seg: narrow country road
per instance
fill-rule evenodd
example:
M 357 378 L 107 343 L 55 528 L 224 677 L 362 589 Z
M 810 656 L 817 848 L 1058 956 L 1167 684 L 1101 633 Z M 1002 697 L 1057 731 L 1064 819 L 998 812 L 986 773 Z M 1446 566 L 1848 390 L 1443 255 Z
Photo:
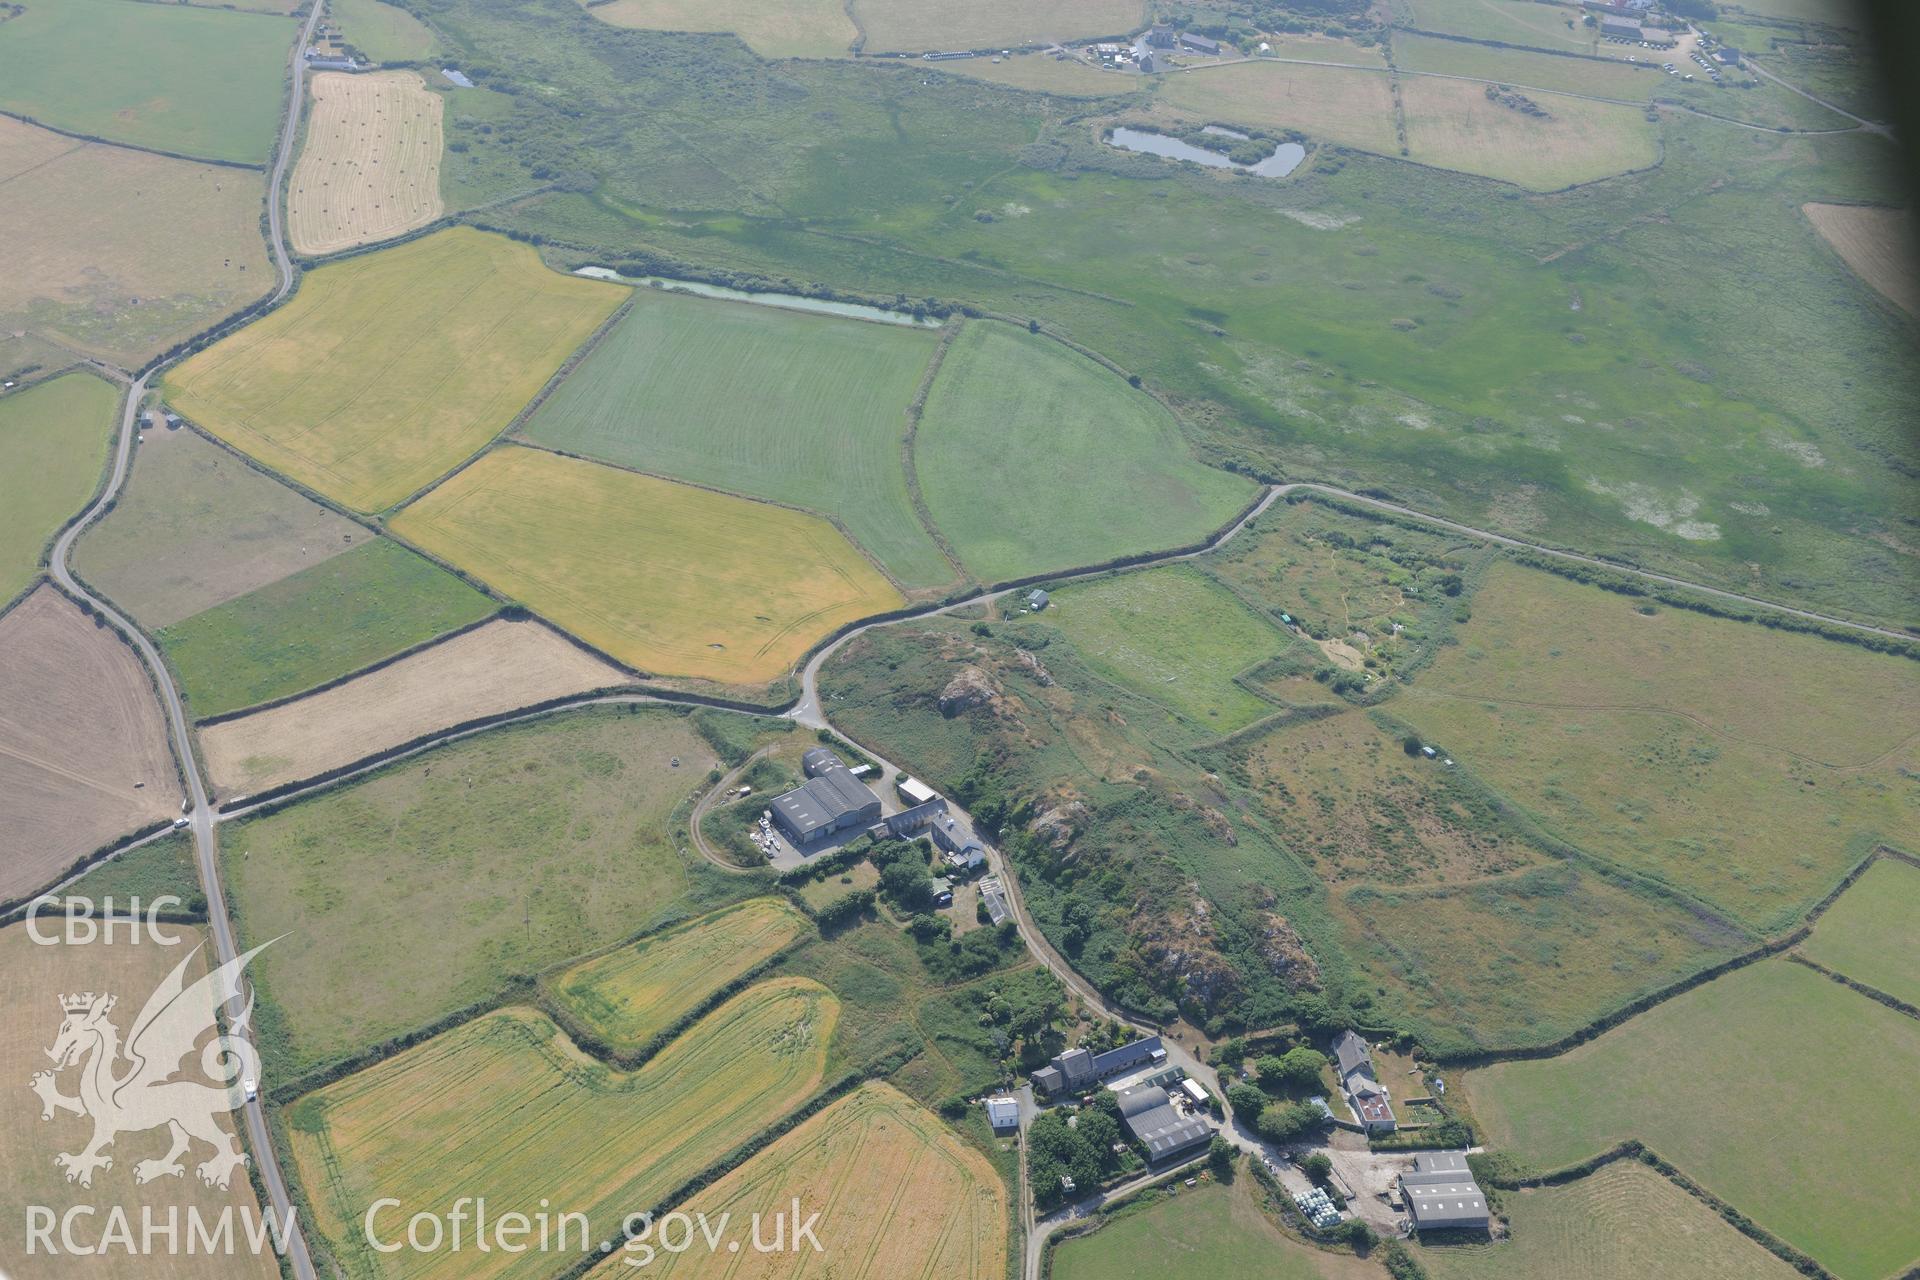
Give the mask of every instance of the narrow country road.
M 185 777 L 190 808 L 189 819 L 216 957 L 225 964 L 238 954 L 221 878 L 214 833 L 215 815 L 196 763 L 185 707 L 168 669 L 154 645 L 128 619 L 88 591 L 72 574 L 68 560 L 77 538 L 111 506 L 127 479 L 138 434 L 141 402 L 155 369 L 131 381 L 127 389 L 112 472 L 96 502 L 58 537 L 50 556 L 50 574 L 63 589 L 92 606 L 129 640 L 147 666 L 164 706 L 176 758 Z M 266 192 L 270 246 L 281 277 L 270 302 L 279 303 L 294 287 L 294 269 L 284 238 L 279 190 L 298 134 L 306 72 L 303 55 L 323 10 L 315 3 L 289 55 L 291 94 Z M 284 1246 L 296 1280 L 318 1280 L 301 1226 L 292 1219 L 293 1207 L 260 1099 L 254 1098 L 242 1107 L 250 1148 L 272 1218 L 290 1227 Z

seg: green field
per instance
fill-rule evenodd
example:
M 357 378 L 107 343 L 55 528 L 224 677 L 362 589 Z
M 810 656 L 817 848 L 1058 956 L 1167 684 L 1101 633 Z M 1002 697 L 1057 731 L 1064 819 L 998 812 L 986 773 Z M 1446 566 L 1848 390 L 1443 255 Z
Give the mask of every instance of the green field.
M 1378 885 L 1447 883 L 1487 877 L 1535 865 L 1543 855 L 1502 823 L 1488 798 L 1440 762 L 1405 753 L 1403 737 L 1361 711 L 1349 710 L 1299 723 L 1278 726 L 1235 748 L 1240 777 L 1284 842 L 1328 884 L 1358 881 Z
M 1580 23 L 1581 14 L 1574 9 L 1537 4 L 1532 0 L 1394 0 L 1394 17 L 1399 23 L 1419 29 L 1556 50 L 1590 52 L 1601 46 L 1594 32 Z
M 1565 1186 L 1503 1192 L 1501 1212 L 1509 1219 L 1511 1238 L 1495 1243 L 1450 1243 L 1421 1247 L 1414 1254 L 1433 1280 L 1634 1280 L 1655 1275 L 1667 1280 L 1792 1280 L 1799 1272 L 1744 1236 L 1705 1205 L 1643 1164 L 1623 1159 Z
M 510 974 L 528 974 L 701 908 L 717 906 L 753 890 L 756 881 L 711 871 L 702 860 L 683 858 L 668 817 L 700 785 L 715 757 L 686 719 L 666 712 L 617 713 L 609 709 L 569 713 L 495 731 L 417 757 L 274 813 L 224 827 L 221 842 L 229 892 L 245 936 L 253 943 L 285 934 L 255 965 L 271 1003 L 264 1051 L 283 1077 L 416 1027 L 498 992 Z
M 1140 1202 L 1124 1209 L 1090 1235 L 1065 1241 L 1053 1249 L 1051 1275 L 1057 1280 L 1154 1280 L 1171 1276 L 1210 1276 L 1252 1280 L 1360 1280 L 1381 1274 L 1376 1267 L 1349 1255 L 1314 1250 L 1280 1229 L 1265 1201 L 1267 1193 L 1247 1174 L 1226 1186 L 1209 1180 L 1200 1187 L 1146 1195 Z
M 753 899 L 659 935 L 652 935 L 566 970 L 550 981 L 556 999 L 617 1050 L 637 1051 L 699 1006 L 714 993 L 747 974 L 808 931 L 811 923 L 782 898 Z
M 915 452 L 918 477 L 934 520 L 969 569 L 988 582 L 1089 564 L 1200 540 L 1231 518 L 1255 493 L 1249 482 L 1194 462 L 1169 413 L 1120 378 L 1058 343 L 997 324 L 972 323 L 955 340 L 936 378 L 919 428 Z
M 373 538 L 365 529 L 265 476 L 191 430 L 149 430 L 136 453 L 134 467 L 111 512 L 86 531 L 74 548 L 75 570 L 148 629 L 162 628 L 273 583 Z
M 630 312 L 529 421 L 525 432 L 538 442 L 644 471 L 812 509 L 839 521 L 901 584 L 930 588 L 950 581 L 954 572 L 920 523 L 910 502 L 901 455 L 907 412 L 938 339 L 926 330 L 638 289 Z
M 0 23 L 0 109 L 30 117 L 52 128 L 194 157 L 259 164 L 267 160 L 281 114 L 288 56 L 297 30 L 285 17 L 131 0 L 61 0 L 24 6 L 23 12 Z
M 1403 890 L 1365 886 L 1344 892 L 1335 913 L 1348 922 L 1347 943 L 1357 964 L 1386 989 L 1385 1002 L 1431 1051 L 1447 1053 L 1548 1044 L 1633 1001 L 1753 946 L 1752 938 L 1709 916 L 1629 891 L 1574 865 L 1547 866 L 1454 888 Z
M 645 672 L 751 686 L 779 679 L 818 640 L 846 622 L 899 606 L 902 597 L 843 535 L 819 517 L 525 447 L 497 449 L 400 513 L 391 527 L 607 653 Z
M 1920 1146 L 1920 1113 L 1902 1104 L 1898 1089 L 1920 1071 L 1920 1024 L 1783 958 L 1751 965 L 1675 998 L 1556 1058 L 1495 1065 L 1467 1076 L 1465 1086 L 1488 1145 L 1548 1170 L 1577 1162 L 1628 1138 L 1639 1138 L 1692 1179 L 1846 1280 L 1880 1280 L 1920 1259 L 1920 1184 L 1904 1174 L 1906 1155 Z M 1825 1050 L 1844 1045 L 1850 1069 Z
M 12 600 L 36 575 L 42 554 L 60 527 L 83 508 L 100 483 L 121 400 L 115 388 L 105 380 L 77 372 L 0 397 L 0 453 L 7 461 L 0 478 L 0 606 Z
M 1093 671 L 1134 691 L 1161 701 L 1211 734 L 1225 734 L 1277 709 L 1234 682 L 1235 676 L 1292 645 L 1292 639 L 1266 622 L 1203 572 L 1184 565 L 1119 575 L 1053 592 L 1050 607 L 1028 626 L 1058 628 L 1073 642 Z
M 317 1226 L 359 1275 L 425 1277 L 548 1276 L 602 1239 L 620 1239 L 620 1223 L 781 1119 L 819 1086 L 840 1006 L 828 991 L 806 979 L 789 978 L 756 985 L 711 1013 L 639 1070 L 624 1074 L 577 1052 L 545 1015 L 519 1007 L 491 1013 L 305 1098 L 292 1108 L 290 1123 L 296 1165 L 314 1201 Z M 450 1206 L 461 1196 L 485 1197 L 490 1214 L 564 1212 L 586 1214 L 591 1231 L 567 1240 L 564 1252 L 374 1252 L 362 1225 L 376 1198 Z M 376 1223 L 381 1233 L 404 1241 L 408 1215 L 386 1209 Z
M 204 910 L 193 840 L 184 832 L 175 832 L 117 856 L 84 875 L 63 891 L 66 895 L 89 900 L 103 911 L 105 899 L 112 898 L 118 910 L 129 910 L 131 899 L 138 899 L 144 910 L 162 896 L 172 895 L 180 901 L 166 910 L 177 912 Z
M 1854 980 L 1912 1004 L 1920 1005 L 1920 949 L 1912 945 L 1916 920 L 1920 920 L 1920 867 L 1894 859 L 1882 859 L 1867 870 L 1821 917 L 1800 951 L 1811 959 Z
M 1911 661 L 1819 638 L 1653 606 L 1508 563 L 1491 569 L 1458 638 L 1394 705 L 1395 713 L 1570 843 L 1671 883 L 1764 930 L 1785 926 L 1825 893 L 1881 839 L 1894 839 L 1920 820 L 1920 796 L 1903 776 L 1920 758 L 1908 728 L 1920 710 L 1920 688 Z
M 617 26 L 675 31 L 709 31 L 734 33 L 760 56 L 770 58 L 846 56 L 859 33 L 841 0 L 682 0 L 611 0 L 588 7 L 595 18 Z
M 627 294 L 621 287 L 549 271 L 530 247 L 462 227 L 309 271 L 292 301 L 167 372 L 164 388 L 175 408 L 226 442 L 344 505 L 369 513 L 391 506 L 461 464 L 503 429 Z
M 352 672 L 493 613 L 498 606 L 485 595 L 392 540 L 379 538 L 164 628 L 156 633 L 196 718 L 204 718 L 288 696 Z
M 431 30 L 406 10 L 379 0 L 330 0 L 329 13 L 347 42 L 378 62 L 420 60 L 434 54 L 437 42 Z

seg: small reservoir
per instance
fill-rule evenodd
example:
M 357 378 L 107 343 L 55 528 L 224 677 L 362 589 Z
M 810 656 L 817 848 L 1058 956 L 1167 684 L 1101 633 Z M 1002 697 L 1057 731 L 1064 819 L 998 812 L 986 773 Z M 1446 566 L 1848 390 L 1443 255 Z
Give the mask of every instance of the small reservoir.
M 1288 142 L 1279 144 L 1270 156 L 1253 165 L 1238 164 L 1222 153 L 1193 145 L 1183 140 L 1154 132 L 1125 127 L 1115 127 L 1108 136 L 1109 144 L 1126 150 L 1197 163 L 1207 167 L 1237 170 L 1264 177 L 1283 177 L 1291 173 L 1305 158 L 1305 148 L 1297 143 Z M 1236 140 L 1244 140 L 1249 136 L 1233 130 L 1209 125 L 1201 132 Z

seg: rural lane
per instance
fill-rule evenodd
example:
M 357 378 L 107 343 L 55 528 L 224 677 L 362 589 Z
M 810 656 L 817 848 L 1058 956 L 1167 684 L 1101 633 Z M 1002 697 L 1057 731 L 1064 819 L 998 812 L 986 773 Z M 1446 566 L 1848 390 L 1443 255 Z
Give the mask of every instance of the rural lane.
M 114 503 L 128 475 L 139 430 L 140 403 L 157 368 L 131 381 L 127 389 L 112 472 L 95 502 L 57 538 L 50 556 L 50 574 L 63 589 L 90 605 L 130 642 L 147 666 L 164 707 L 177 760 L 185 778 L 190 808 L 189 818 L 216 956 L 223 965 L 239 955 L 221 880 L 214 833 L 215 815 L 196 763 L 186 710 L 172 676 L 156 647 L 132 622 L 85 588 L 72 574 L 68 561 L 75 541 Z M 281 278 L 268 305 L 280 302 L 294 288 L 294 269 L 284 238 L 280 188 L 298 134 L 306 72 L 303 54 L 319 21 L 323 6 L 315 3 L 289 55 L 291 93 L 266 194 L 270 246 Z M 242 1109 L 255 1164 L 272 1216 L 289 1227 L 284 1246 L 296 1280 L 318 1280 L 301 1226 L 293 1220 L 293 1206 L 259 1097 L 247 1101 Z

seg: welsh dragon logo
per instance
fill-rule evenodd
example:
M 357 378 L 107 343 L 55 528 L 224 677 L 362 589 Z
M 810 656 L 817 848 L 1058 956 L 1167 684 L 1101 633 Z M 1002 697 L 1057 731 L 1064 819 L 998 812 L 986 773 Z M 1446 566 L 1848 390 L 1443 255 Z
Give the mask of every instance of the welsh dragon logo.
M 241 1081 L 258 1079 L 259 1057 L 247 1034 L 254 1002 L 250 991 L 226 1033 L 218 1033 L 215 1013 L 242 999 L 241 972 L 268 943 L 250 950 L 188 986 L 183 977 L 199 948 L 189 953 L 155 989 L 128 1030 L 124 1043 L 111 1015 L 117 1003 L 116 995 L 88 993 L 61 996 L 64 1019 L 53 1045 L 45 1051 L 55 1068 L 34 1074 L 29 1085 L 43 1102 L 43 1121 L 63 1111 L 93 1119 L 93 1137 L 81 1151 L 54 1157 L 68 1181 L 88 1188 L 96 1170 L 111 1169 L 114 1160 L 104 1152 L 120 1134 L 168 1127 L 172 1145 L 162 1158 L 140 1160 L 134 1167 L 138 1183 L 185 1173 L 181 1160 L 196 1141 L 213 1147 L 213 1155 L 195 1166 L 200 1179 L 210 1186 L 226 1189 L 235 1170 L 248 1162 L 237 1138 L 216 1124 L 216 1117 L 243 1104 Z M 212 1082 L 173 1078 L 198 1045 L 200 1071 Z M 79 1073 L 77 1097 L 60 1093 L 58 1075 L 74 1067 Z

